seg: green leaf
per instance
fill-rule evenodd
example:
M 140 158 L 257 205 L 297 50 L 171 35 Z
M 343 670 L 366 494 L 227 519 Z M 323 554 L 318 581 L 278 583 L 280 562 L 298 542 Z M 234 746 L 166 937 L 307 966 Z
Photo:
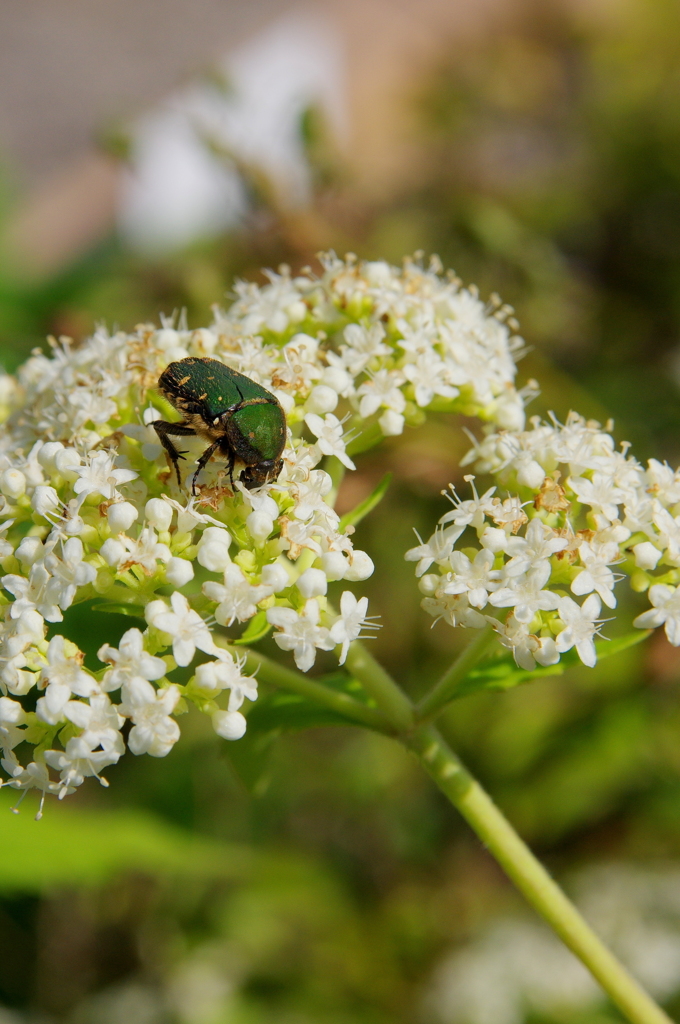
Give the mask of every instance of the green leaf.
M 143 610 L 140 605 L 123 604 L 112 602 L 104 602 L 91 605 L 92 610 L 111 614 L 118 614 L 143 620 L 144 618 Z
M 319 705 L 307 698 L 294 694 L 277 691 L 265 697 L 260 697 L 248 714 L 248 727 L 245 736 L 237 742 L 225 745 L 223 755 L 229 763 L 236 778 L 252 796 L 262 796 L 268 787 L 270 780 L 271 755 L 275 741 L 283 732 L 294 732 L 321 726 L 356 725 L 356 721 Z
M 339 528 L 341 533 L 348 525 L 356 525 L 378 505 L 384 496 L 391 482 L 393 474 L 389 471 L 383 477 L 375 489 L 365 500 L 360 503 L 351 511 L 341 518 Z
M 517 667 L 511 655 L 506 656 L 481 664 L 471 671 L 462 682 L 455 694 L 454 700 L 482 690 L 506 690 L 533 680 L 563 674 L 567 669 L 581 665 L 580 657 L 574 648 L 564 654 L 556 665 L 536 668 L 530 672 Z M 647 638 L 651 631 L 637 630 L 610 640 L 603 639 L 595 642 L 598 662 L 622 652 L 638 644 Z
M 278 733 L 286 731 L 297 731 L 318 726 L 339 725 L 356 725 L 356 721 L 337 712 L 327 709 L 304 697 L 294 694 L 278 692 L 257 701 L 248 716 L 248 732 L 271 733 Z
M 240 638 L 229 641 L 235 645 L 250 645 L 266 636 L 272 630 L 272 625 L 268 622 L 265 611 L 261 610 L 250 620 L 246 629 Z
M 133 871 L 158 876 L 244 877 L 249 873 L 253 852 L 236 844 L 225 844 L 193 835 L 141 810 L 109 810 L 102 812 L 71 807 L 47 797 L 42 820 L 36 823 L 37 796 L 29 794 L 16 815 L 9 810 L 20 794 L 4 791 L 0 795 L 0 821 L 2 825 L 3 856 L 0 860 L 0 891 L 41 892 L 56 886 L 75 885 L 97 885 L 122 872 Z

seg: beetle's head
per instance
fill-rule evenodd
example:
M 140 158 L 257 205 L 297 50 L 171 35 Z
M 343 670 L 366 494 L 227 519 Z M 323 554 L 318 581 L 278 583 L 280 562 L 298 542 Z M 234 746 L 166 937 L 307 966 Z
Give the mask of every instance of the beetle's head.
M 240 476 L 240 480 L 248 490 L 253 490 L 267 483 L 277 479 L 283 467 L 283 460 L 279 459 L 264 460 L 254 465 L 247 466 L 242 472 Z

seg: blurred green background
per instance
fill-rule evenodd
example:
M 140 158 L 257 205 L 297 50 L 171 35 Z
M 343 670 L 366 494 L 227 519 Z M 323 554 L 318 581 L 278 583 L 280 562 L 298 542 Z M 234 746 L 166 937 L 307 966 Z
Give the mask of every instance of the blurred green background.
M 91 783 L 35 824 L 31 795 L 13 818 L 7 789 L 0 800 L 0 1024 L 64 1021 L 76 1024 L 488 1024 L 603 1024 L 621 1019 L 576 976 L 567 986 L 568 966 L 544 941 L 533 918 L 479 843 L 401 749 L 387 740 L 350 729 L 329 728 L 277 735 L 262 732 L 229 746 L 190 714 L 181 741 L 165 760 L 129 756 L 109 772 L 110 790 Z M 0 343 L 6 368 L 13 369 L 48 334 L 84 337 L 99 320 L 125 327 L 186 307 L 190 326 L 204 324 L 237 275 L 260 281 L 260 266 L 307 265 L 321 246 L 397 262 L 415 249 L 436 253 L 485 296 L 496 290 L 515 307 L 531 351 L 519 368 L 521 377 L 537 377 L 543 390 L 531 411 L 614 416 L 616 437 L 633 441 L 636 456 L 680 459 L 680 9 L 673 2 L 638 0 L 606 8 L 606 17 L 585 19 L 578 8 L 529 3 L 427 69 L 409 96 L 408 125 L 420 162 L 417 176 L 381 200 L 366 198 L 339 156 L 320 111 L 308 108 L 299 129 L 314 179 L 313 199 L 303 211 L 283 210 L 254 169 L 241 168 L 250 196 L 249 213 L 229 232 L 159 256 L 140 255 L 114 234 L 46 278 L 19 273 L 11 246 L 5 245 L 0 268 Z M 601 918 L 671 1011 L 680 1014 L 680 690 L 680 657 L 660 635 L 592 670 L 580 669 L 504 694 L 481 694 L 458 702 L 448 717 L 459 751 L 551 870 L 578 890 L 601 866 L 618 895 L 618 912 Z M 462 481 L 458 462 L 467 445 L 460 420 L 436 418 L 360 459 L 339 497 L 343 512 L 369 493 L 387 469 L 395 474 L 387 499 L 358 529 L 357 541 L 377 563 L 366 592 L 385 626 L 371 648 L 414 696 L 451 660 L 461 639 L 420 612 L 412 566 L 401 560 L 415 528 L 426 535 L 444 509 L 440 488 Z M 89 654 L 131 624 L 108 617 L 82 640 Z M 621 611 L 628 618 L 645 603 L 631 596 Z M 8 185 L 2 215 L 12 216 L 14 194 Z M 68 624 L 80 642 L 75 609 Z

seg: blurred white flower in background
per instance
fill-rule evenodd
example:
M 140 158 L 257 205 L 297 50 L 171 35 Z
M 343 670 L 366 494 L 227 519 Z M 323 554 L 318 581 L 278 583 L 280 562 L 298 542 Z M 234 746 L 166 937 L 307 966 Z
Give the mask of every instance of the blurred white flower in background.
M 140 118 L 131 131 L 131 165 L 123 180 L 119 204 L 119 228 L 127 240 L 136 247 L 155 250 L 180 246 L 196 238 L 214 235 L 237 223 L 248 210 L 248 198 L 237 164 L 242 163 L 264 173 L 274 188 L 278 202 L 287 207 L 305 206 L 310 196 L 310 173 L 304 150 L 301 128 L 303 114 L 312 106 L 322 109 L 336 137 L 342 138 L 346 118 L 343 77 L 343 57 L 339 35 L 323 17 L 301 12 L 287 14 L 224 59 L 210 78 L 174 93 L 155 109 Z
M 522 1024 L 532 1015 L 579 1011 L 602 1002 L 605 997 L 585 968 L 545 925 L 522 917 L 493 920 L 475 940 L 445 956 L 436 968 L 424 1000 L 425 1016 L 442 1024 Z M 625 864 L 603 864 L 585 869 L 573 879 L 573 890 L 578 908 L 641 983 L 662 1002 L 680 989 L 680 870 L 670 867 L 651 869 Z

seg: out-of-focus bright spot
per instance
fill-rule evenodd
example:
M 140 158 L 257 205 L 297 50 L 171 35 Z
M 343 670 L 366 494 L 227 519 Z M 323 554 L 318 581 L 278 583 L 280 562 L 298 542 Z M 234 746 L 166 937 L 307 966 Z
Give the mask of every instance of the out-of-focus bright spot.
M 576 957 L 540 921 L 509 916 L 491 923 L 469 945 L 455 949 L 440 961 L 425 997 L 426 1016 L 442 1024 L 522 1024 L 530 1012 L 540 1016 L 578 1012 L 597 1005 L 605 996 Z M 672 863 L 648 869 L 624 862 L 599 864 L 582 870 L 573 879 L 575 902 L 583 914 L 619 958 L 658 1000 L 666 1000 L 680 989 L 680 873 Z
M 336 137 L 343 138 L 346 121 L 343 64 L 340 39 L 330 24 L 313 14 L 301 12 L 276 21 L 248 43 L 224 59 L 214 78 L 171 95 L 161 106 L 140 119 L 132 129 L 131 164 L 123 179 L 118 217 L 120 230 L 127 241 L 139 248 L 156 251 L 176 247 L 198 238 L 214 235 L 238 222 L 248 208 L 247 193 L 236 165 L 248 165 L 267 177 L 281 206 L 292 208 L 304 206 L 310 196 L 310 172 L 305 155 L 301 131 L 302 114 L 312 105 L 321 108 Z

